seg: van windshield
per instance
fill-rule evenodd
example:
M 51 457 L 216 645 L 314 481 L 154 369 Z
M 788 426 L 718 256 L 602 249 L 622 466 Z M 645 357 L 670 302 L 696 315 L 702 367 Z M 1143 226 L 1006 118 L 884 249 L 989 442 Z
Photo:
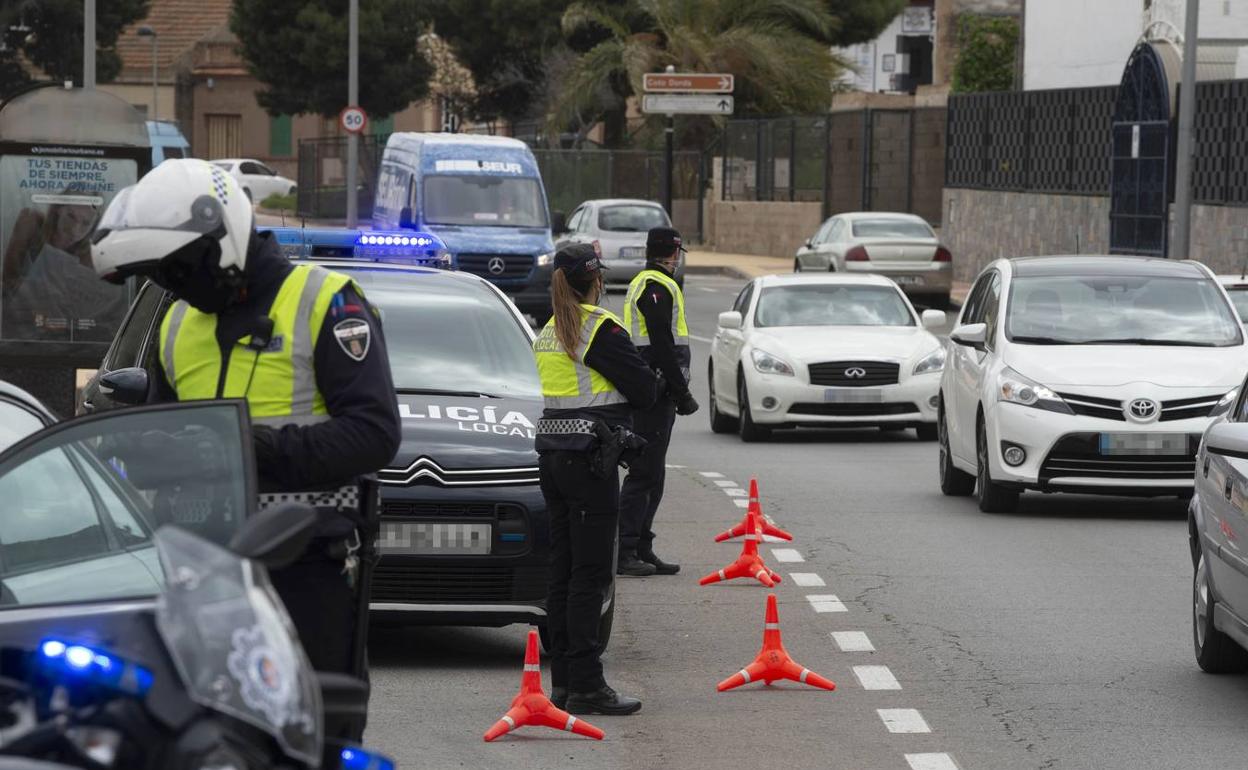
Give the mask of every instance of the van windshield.
M 543 195 L 538 180 L 531 178 L 475 176 L 442 176 L 428 176 L 424 183 L 424 216 L 426 224 L 439 225 L 489 226 L 510 227 L 544 227 L 548 225 Z

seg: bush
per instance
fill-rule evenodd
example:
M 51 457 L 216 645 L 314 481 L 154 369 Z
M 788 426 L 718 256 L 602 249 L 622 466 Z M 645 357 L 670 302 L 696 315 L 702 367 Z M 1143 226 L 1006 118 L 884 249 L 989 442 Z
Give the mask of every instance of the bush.
M 296 208 L 296 194 L 283 195 L 275 194 L 267 197 L 260 204 L 261 208 L 272 210 L 284 210 L 293 212 Z
M 1019 26 L 1016 18 L 962 14 L 958 20 L 958 52 L 954 67 L 952 90 L 956 92 L 1010 91 L 1014 85 Z

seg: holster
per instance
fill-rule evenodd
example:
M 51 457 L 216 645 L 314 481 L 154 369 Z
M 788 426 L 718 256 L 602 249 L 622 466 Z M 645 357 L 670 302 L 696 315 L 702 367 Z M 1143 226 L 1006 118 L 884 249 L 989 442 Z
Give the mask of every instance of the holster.
M 598 440 L 598 445 L 590 454 L 590 470 L 598 478 L 607 478 L 614 467 L 620 466 L 628 467 L 628 463 L 640 455 L 647 442 L 644 438 L 623 427 L 610 428 L 605 422 L 596 419 L 594 427 Z

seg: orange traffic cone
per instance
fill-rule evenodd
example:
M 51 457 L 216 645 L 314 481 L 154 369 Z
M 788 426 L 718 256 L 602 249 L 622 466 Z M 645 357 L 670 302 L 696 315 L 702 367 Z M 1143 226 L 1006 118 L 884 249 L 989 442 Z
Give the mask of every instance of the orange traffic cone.
M 751 517 L 753 532 L 744 536 L 743 549 L 737 560 L 726 567 L 704 577 L 699 582 L 700 586 L 741 577 L 752 577 L 769 588 L 782 581 L 780 575 L 771 570 L 766 566 L 758 552 L 757 544 L 761 537 L 758 533 L 758 517 Z
M 717 689 L 721 692 L 760 680 L 769 685 L 773 682 L 781 679 L 796 681 L 827 690 L 835 690 L 836 685 L 831 681 L 799 665 L 791 659 L 782 642 L 779 627 L 776 595 L 772 593 L 767 597 L 763 646 L 755 661 L 745 668 L 718 684 Z
M 530 629 L 527 641 L 524 670 L 520 692 L 513 700 L 507 713 L 484 734 L 484 741 L 489 742 L 524 725 L 543 726 L 568 731 L 598 740 L 604 737 L 604 731 L 554 706 L 543 692 L 538 651 L 538 633 L 536 629 Z
M 749 523 L 752 516 L 756 517 L 762 534 L 788 541 L 794 540 L 791 534 L 771 524 L 762 512 L 759 499 L 757 482 L 755 478 L 751 478 L 750 486 L 749 505 L 746 515 L 741 522 L 726 531 L 716 535 L 715 541 L 720 542 L 741 536 L 754 530 Z

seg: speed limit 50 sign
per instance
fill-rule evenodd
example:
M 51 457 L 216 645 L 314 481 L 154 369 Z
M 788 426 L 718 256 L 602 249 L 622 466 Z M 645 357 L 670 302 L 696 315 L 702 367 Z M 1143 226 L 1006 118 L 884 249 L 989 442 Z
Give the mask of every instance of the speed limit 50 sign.
M 368 118 L 366 113 L 360 106 L 348 106 L 341 111 L 339 117 L 340 125 L 346 132 L 358 134 L 364 132 L 367 126 Z

